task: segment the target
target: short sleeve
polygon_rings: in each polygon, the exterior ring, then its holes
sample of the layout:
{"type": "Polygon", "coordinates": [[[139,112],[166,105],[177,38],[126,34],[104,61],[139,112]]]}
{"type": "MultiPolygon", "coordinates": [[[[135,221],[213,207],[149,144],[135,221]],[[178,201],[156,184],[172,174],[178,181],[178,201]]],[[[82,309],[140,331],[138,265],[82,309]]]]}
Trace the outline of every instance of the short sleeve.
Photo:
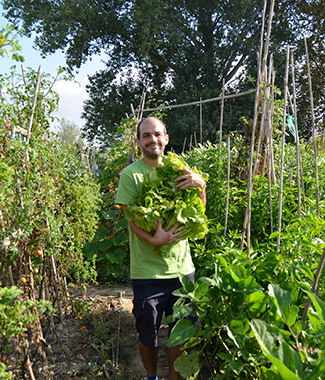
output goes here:
{"type": "Polygon", "coordinates": [[[118,189],[115,202],[117,204],[124,205],[128,205],[132,202],[133,198],[137,196],[138,195],[138,191],[137,186],[133,177],[132,173],[128,172],[122,172],[119,182],[118,189]]]}

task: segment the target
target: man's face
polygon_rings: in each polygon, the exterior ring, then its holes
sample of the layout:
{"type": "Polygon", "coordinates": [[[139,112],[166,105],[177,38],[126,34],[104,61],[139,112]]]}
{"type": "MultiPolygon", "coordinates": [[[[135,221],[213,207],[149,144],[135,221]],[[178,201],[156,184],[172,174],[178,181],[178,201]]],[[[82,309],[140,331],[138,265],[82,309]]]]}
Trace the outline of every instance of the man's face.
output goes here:
{"type": "Polygon", "coordinates": [[[165,147],[168,143],[169,137],[164,131],[164,127],[162,123],[157,119],[149,119],[145,123],[141,125],[140,132],[140,139],[137,139],[137,144],[142,151],[145,156],[150,159],[156,159],[162,156],[164,152],[165,147]]]}

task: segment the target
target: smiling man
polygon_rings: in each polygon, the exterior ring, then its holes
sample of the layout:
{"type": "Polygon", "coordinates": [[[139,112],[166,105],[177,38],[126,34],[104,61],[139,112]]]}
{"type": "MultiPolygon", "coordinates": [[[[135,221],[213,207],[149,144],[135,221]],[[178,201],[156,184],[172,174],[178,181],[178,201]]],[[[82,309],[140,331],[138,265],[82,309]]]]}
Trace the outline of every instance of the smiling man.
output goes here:
{"type": "MultiPolygon", "coordinates": [[[[136,319],[136,325],[139,336],[139,344],[142,360],[147,372],[147,380],[158,380],[156,372],[157,364],[158,340],[158,332],[163,314],[167,316],[172,314],[172,308],[177,299],[171,292],[182,287],[180,280],[182,276],[188,276],[194,282],[194,268],[187,239],[172,245],[168,257],[158,256],[152,253],[155,246],[167,245],[175,241],[183,232],[176,233],[177,225],[165,232],[161,226],[161,222],[158,218],[158,226],[156,231],[153,235],[136,226],[135,222],[129,222],[130,260],[130,268],[134,294],[133,305],[133,313],[136,319]]],[[[121,205],[124,211],[132,202],[134,197],[139,195],[144,174],[162,164],[162,158],[165,148],[169,141],[169,137],[162,121],[154,117],[148,117],[138,125],[136,142],[143,154],[142,158],[125,168],[121,175],[116,199],[116,203],[121,205]]],[[[190,187],[200,187],[198,195],[205,205],[206,200],[205,193],[205,182],[199,175],[185,168],[182,174],[175,179],[178,188],[183,189],[190,187]]],[[[174,361],[181,353],[181,346],[176,346],[168,349],[169,361],[169,370],[170,380],[177,380],[181,377],[174,369],[174,361]]],[[[170,330],[174,325],[169,325],[170,330]]]]}

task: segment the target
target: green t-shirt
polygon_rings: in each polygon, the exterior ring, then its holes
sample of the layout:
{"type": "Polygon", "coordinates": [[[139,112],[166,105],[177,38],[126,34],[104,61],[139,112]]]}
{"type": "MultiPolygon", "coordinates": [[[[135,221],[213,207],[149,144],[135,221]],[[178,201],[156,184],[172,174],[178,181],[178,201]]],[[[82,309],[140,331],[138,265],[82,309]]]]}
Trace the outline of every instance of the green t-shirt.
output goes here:
{"type": "MultiPolygon", "coordinates": [[[[172,247],[168,257],[163,257],[153,254],[154,247],[150,244],[136,236],[129,227],[130,255],[130,259],[131,279],[174,278],[192,273],[195,269],[193,264],[187,239],[179,242],[172,247]]],[[[115,203],[123,205],[128,205],[132,203],[134,197],[139,195],[144,173],[154,169],[149,166],[141,159],[128,166],[123,170],[120,179],[115,203]]]]}

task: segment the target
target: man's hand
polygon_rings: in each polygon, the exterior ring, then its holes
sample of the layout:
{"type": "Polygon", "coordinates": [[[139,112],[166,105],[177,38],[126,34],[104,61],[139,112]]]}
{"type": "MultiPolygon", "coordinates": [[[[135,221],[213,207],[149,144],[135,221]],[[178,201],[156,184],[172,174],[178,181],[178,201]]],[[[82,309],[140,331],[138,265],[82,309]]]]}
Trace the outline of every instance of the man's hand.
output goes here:
{"type": "Polygon", "coordinates": [[[151,244],[155,246],[160,246],[172,243],[173,242],[179,238],[180,236],[186,232],[186,230],[184,230],[180,232],[174,232],[178,229],[178,224],[174,226],[168,231],[163,230],[161,221],[158,217],[157,221],[158,223],[157,229],[154,235],[153,236],[151,244]]]}
{"type": "Polygon", "coordinates": [[[201,176],[194,172],[188,169],[184,168],[179,171],[186,173],[177,177],[173,182],[177,182],[182,181],[176,185],[176,187],[182,190],[183,190],[189,187],[198,187],[202,190],[198,193],[199,196],[202,200],[205,206],[206,202],[205,187],[205,182],[201,176]]]}
{"type": "Polygon", "coordinates": [[[176,240],[183,234],[187,231],[185,230],[175,233],[179,225],[176,225],[168,231],[163,230],[161,221],[158,217],[157,221],[158,223],[157,229],[154,235],[151,234],[137,226],[134,222],[129,222],[130,228],[138,237],[154,246],[160,246],[172,243],[176,240]]]}

